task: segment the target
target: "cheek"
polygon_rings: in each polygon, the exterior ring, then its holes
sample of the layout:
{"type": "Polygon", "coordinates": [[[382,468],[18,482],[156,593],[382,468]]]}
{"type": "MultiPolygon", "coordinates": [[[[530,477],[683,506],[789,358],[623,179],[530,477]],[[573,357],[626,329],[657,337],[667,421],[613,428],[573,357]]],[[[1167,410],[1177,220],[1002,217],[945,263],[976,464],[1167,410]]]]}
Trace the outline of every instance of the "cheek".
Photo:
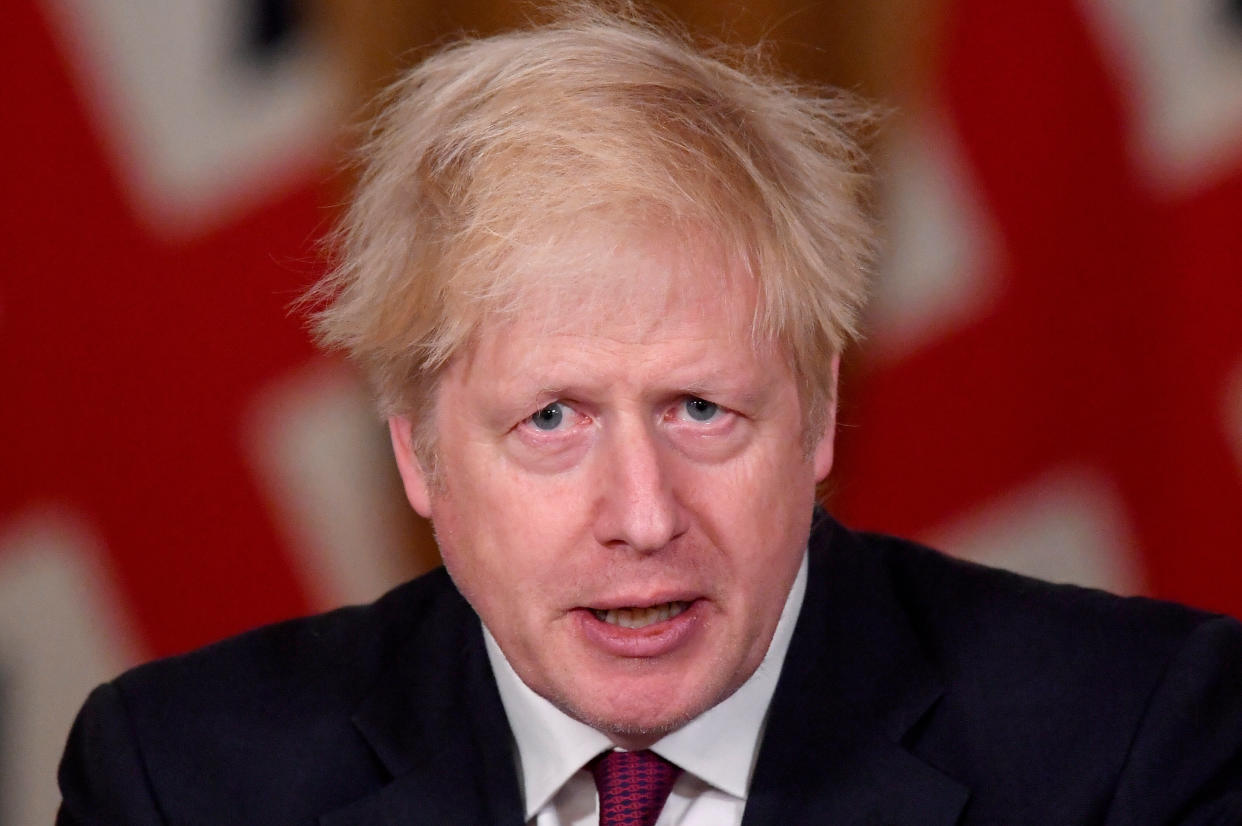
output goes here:
{"type": "Polygon", "coordinates": [[[686,505],[695,512],[699,524],[713,546],[726,550],[727,562],[736,587],[750,593],[761,603],[767,596],[762,592],[765,584],[784,581],[775,571],[800,559],[814,503],[813,467],[798,445],[785,449],[773,444],[774,449],[749,452],[734,461],[708,469],[687,467],[680,486],[686,505]]]}
{"type": "Polygon", "coordinates": [[[683,468],[682,490],[688,492],[700,506],[716,513],[721,517],[740,522],[752,521],[770,525],[775,515],[792,509],[807,510],[814,496],[813,466],[799,446],[784,440],[774,440],[764,444],[757,444],[733,460],[708,467],[689,465],[683,468]]]}
{"type": "Polygon", "coordinates": [[[582,483],[568,479],[494,470],[489,473],[462,474],[446,479],[446,489],[433,504],[433,520],[446,566],[462,586],[488,589],[489,583],[504,581],[512,592],[525,592],[541,588],[549,578],[555,578],[557,561],[580,540],[586,522],[582,483]]]}

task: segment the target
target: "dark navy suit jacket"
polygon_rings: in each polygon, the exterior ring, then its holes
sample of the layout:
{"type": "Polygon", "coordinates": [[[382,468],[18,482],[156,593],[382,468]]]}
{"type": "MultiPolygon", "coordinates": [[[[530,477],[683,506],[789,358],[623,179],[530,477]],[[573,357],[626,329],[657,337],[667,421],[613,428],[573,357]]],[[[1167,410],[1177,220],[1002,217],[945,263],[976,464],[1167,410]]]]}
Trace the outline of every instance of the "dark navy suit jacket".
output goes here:
{"type": "MultiPolygon", "coordinates": [[[[820,515],[811,543],[807,594],[772,705],[745,812],[745,826],[797,824],[1033,824],[1242,824],[1242,625],[1169,604],[1044,583],[964,563],[901,540],[852,533],[820,515]]],[[[189,654],[142,666],[95,690],[72,730],[60,773],[63,801],[59,824],[319,824],[326,826],[521,824],[520,798],[509,729],[487,662],[477,618],[441,569],[399,588],[374,603],[268,627],[189,654]]]]}

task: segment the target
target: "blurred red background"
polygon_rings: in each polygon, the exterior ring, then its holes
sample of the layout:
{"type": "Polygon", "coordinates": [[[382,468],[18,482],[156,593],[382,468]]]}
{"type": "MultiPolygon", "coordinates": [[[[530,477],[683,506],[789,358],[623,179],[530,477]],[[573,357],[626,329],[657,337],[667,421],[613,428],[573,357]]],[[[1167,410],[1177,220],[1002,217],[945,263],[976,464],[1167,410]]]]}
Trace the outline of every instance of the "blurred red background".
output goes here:
{"type": "MultiPolygon", "coordinates": [[[[416,48],[462,27],[488,31],[520,20],[519,6],[474,0],[449,12],[430,3],[178,0],[153,6],[95,0],[13,0],[3,30],[0,239],[5,252],[0,302],[0,823],[49,823],[56,804],[53,770],[72,715],[92,685],[139,660],[188,648],[265,621],[368,598],[436,563],[429,531],[404,508],[380,425],[349,368],[315,354],[289,304],[323,269],[318,242],[349,186],[339,164],[370,93],[416,48]]],[[[1242,613],[1242,187],[1242,3],[1118,0],[1001,4],[974,0],[667,5],[695,27],[742,43],[767,38],[780,59],[803,77],[857,88],[897,111],[877,148],[887,239],[866,344],[848,360],[830,508],[852,525],[919,537],[962,555],[1047,577],[1242,613]]]]}

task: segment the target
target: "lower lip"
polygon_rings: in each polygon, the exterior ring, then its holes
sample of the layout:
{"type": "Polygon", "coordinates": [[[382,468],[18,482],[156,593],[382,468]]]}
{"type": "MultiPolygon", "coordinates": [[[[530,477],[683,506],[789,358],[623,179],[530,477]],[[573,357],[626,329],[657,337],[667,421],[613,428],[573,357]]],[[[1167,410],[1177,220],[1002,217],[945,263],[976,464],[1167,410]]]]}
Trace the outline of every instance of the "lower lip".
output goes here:
{"type": "Polygon", "coordinates": [[[703,611],[703,600],[695,600],[681,613],[674,617],[642,628],[628,628],[611,624],[597,618],[591,610],[583,608],[575,610],[578,626],[586,640],[604,652],[613,656],[631,658],[650,658],[663,656],[677,649],[686,643],[696,627],[700,624],[703,611]]]}

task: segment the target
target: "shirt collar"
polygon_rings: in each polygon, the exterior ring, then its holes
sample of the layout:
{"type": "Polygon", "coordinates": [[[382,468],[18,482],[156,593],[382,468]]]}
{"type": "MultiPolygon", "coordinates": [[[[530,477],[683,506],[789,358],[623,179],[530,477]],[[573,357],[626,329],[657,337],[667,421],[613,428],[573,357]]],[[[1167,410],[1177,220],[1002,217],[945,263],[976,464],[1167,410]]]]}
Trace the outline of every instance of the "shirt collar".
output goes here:
{"type": "MultiPolygon", "coordinates": [[[[654,744],[652,750],[716,788],[745,800],[766,716],[804,597],[808,565],[805,553],[765,657],[751,677],[729,697],[654,744]]],[[[522,783],[527,820],[540,810],[576,771],[596,755],[614,746],[606,735],[569,716],[529,688],[513,670],[489,631],[483,626],[486,649],[517,748],[518,774],[522,783]]]]}

